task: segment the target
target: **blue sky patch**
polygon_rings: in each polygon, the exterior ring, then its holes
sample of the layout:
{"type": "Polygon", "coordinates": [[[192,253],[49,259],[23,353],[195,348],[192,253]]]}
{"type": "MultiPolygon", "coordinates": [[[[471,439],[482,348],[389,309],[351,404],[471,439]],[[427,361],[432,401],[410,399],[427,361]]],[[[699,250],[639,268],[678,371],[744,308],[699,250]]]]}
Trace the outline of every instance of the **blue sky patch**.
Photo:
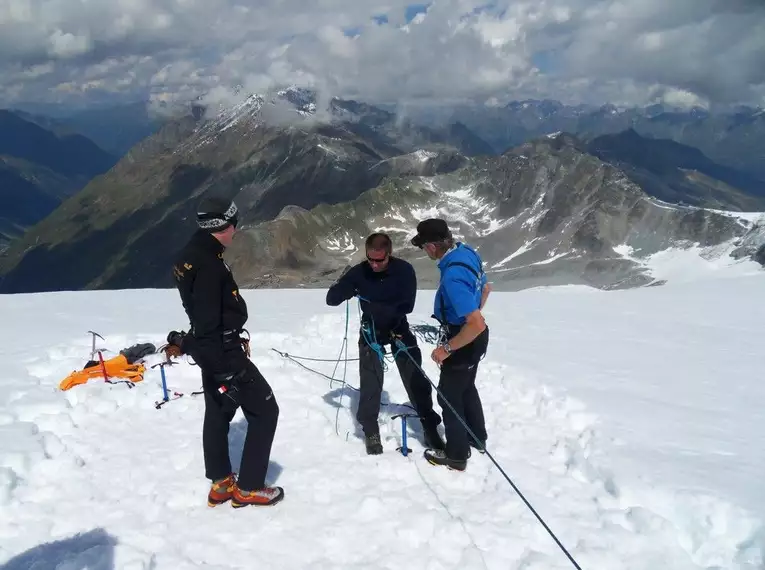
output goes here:
{"type": "Polygon", "coordinates": [[[408,6],[405,10],[405,17],[406,23],[411,22],[417,14],[426,13],[428,8],[432,4],[428,3],[426,4],[413,4],[408,6]]]}
{"type": "Polygon", "coordinates": [[[532,62],[541,72],[546,74],[554,71],[556,67],[556,63],[557,57],[554,51],[542,51],[532,54],[531,59],[532,62]]]}
{"type": "Polygon", "coordinates": [[[361,34],[363,27],[361,26],[353,26],[355,27],[351,27],[343,28],[343,32],[345,36],[350,37],[354,37],[361,34]]]}

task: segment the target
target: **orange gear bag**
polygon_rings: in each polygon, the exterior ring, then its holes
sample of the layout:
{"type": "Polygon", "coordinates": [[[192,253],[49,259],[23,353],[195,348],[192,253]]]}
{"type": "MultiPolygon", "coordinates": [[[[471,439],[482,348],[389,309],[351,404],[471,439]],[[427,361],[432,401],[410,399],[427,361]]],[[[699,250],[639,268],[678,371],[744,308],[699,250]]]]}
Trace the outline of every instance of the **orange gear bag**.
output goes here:
{"type": "MultiPolygon", "coordinates": [[[[124,354],[120,354],[112,358],[104,361],[104,367],[109,378],[120,378],[129,380],[133,382],[139,382],[143,380],[143,375],[145,371],[145,366],[140,363],[129,363],[127,358],[124,354]]],[[[100,361],[96,361],[86,366],[83,370],[74,371],[68,375],[65,379],[60,382],[59,387],[62,391],[68,390],[75,386],[87,383],[92,378],[101,378],[106,380],[103,376],[102,366],[100,361]]]]}

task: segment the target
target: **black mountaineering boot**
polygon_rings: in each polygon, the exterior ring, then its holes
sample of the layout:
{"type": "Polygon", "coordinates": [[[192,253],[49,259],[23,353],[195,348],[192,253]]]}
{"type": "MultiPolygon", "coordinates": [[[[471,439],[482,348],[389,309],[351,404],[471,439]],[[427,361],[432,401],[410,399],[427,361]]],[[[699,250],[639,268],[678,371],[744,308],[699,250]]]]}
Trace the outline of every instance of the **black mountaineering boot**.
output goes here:
{"type": "Polygon", "coordinates": [[[423,425],[425,447],[436,450],[445,450],[446,446],[438,431],[437,425],[423,425]]]}
{"type": "Polygon", "coordinates": [[[365,441],[366,449],[368,455],[375,455],[383,453],[383,449],[379,433],[374,433],[376,434],[369,435],[365,437],[365,441]]]}
{"type": "Polygon", "coordinates": [[[429,449],[424,452],[424,456],[427,460],[427,461],[433,465],[441,466],[445,466],[452,470],[463,471],[466,469],[467,464],[467,460],[457,460],[448,458],[444,450],[437,450],[429,449]]]}

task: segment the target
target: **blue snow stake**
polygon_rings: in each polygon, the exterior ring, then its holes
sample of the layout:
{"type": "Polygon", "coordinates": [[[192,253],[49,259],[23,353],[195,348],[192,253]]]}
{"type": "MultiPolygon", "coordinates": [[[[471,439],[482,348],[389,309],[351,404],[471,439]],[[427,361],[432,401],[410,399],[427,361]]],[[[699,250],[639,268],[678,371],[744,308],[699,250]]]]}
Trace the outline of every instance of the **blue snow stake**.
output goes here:
{"type": "Polygon", "coordinates": [[[407,446],[407,435],[406,416],[402,416],[402,443],[401,452],[406,457],[411,450],[407,446]]]}
{"type": "MultiPolygon", "coordinates": [[[[162,362],[152,366],[152,368],[160,367],[162,383],[163,397],[161,401],[155,402],[155,408],[160,409],[162,405],[170,401],[170,398],[168,392],[166,380],[166,376],[164,370],[165,365],[171,365],[174,363],[162,362]]],[[[174,392],[173,400],[179,398],[184,394],[178,392],[174,392]]]]}
{"type": "Polygon", "coordinates": [[[164,363],[160,363],[160,367],[162,383],[163,395],[163,400],[166,401],[169,399],[166,383],[166,379],[164,369],[164,363]]]}
{"type": "Polygon", "coordinates": [[[404,457],[409,456],[407,455],[413,451],[407,447],[407,417],[420,417],[415,414],[400,414],[392,416],[392,419],[401,418],[402,422],[402,445],[396,449],[401,452],[404,457]]]}

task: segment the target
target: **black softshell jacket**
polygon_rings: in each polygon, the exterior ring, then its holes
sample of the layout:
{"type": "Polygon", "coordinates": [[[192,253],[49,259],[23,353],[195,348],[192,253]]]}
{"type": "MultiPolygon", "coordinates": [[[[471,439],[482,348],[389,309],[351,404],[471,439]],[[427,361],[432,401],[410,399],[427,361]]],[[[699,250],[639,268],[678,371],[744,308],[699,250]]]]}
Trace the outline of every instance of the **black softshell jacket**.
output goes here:
{"type": "Polygon", "coordinates": [[[228,266],[223,259],[224,246],[208,232],[200,230],[194,234],[188,243],[180,252],[173,267],[173,274],[183,305],[190,322],[191,348],[190,352],[199,366],[206,372],[213,374],[232,373],[237,371],[228,369],[224,354],[223,331],[242,331],[248,317],[247,306],[228,266]]]}

